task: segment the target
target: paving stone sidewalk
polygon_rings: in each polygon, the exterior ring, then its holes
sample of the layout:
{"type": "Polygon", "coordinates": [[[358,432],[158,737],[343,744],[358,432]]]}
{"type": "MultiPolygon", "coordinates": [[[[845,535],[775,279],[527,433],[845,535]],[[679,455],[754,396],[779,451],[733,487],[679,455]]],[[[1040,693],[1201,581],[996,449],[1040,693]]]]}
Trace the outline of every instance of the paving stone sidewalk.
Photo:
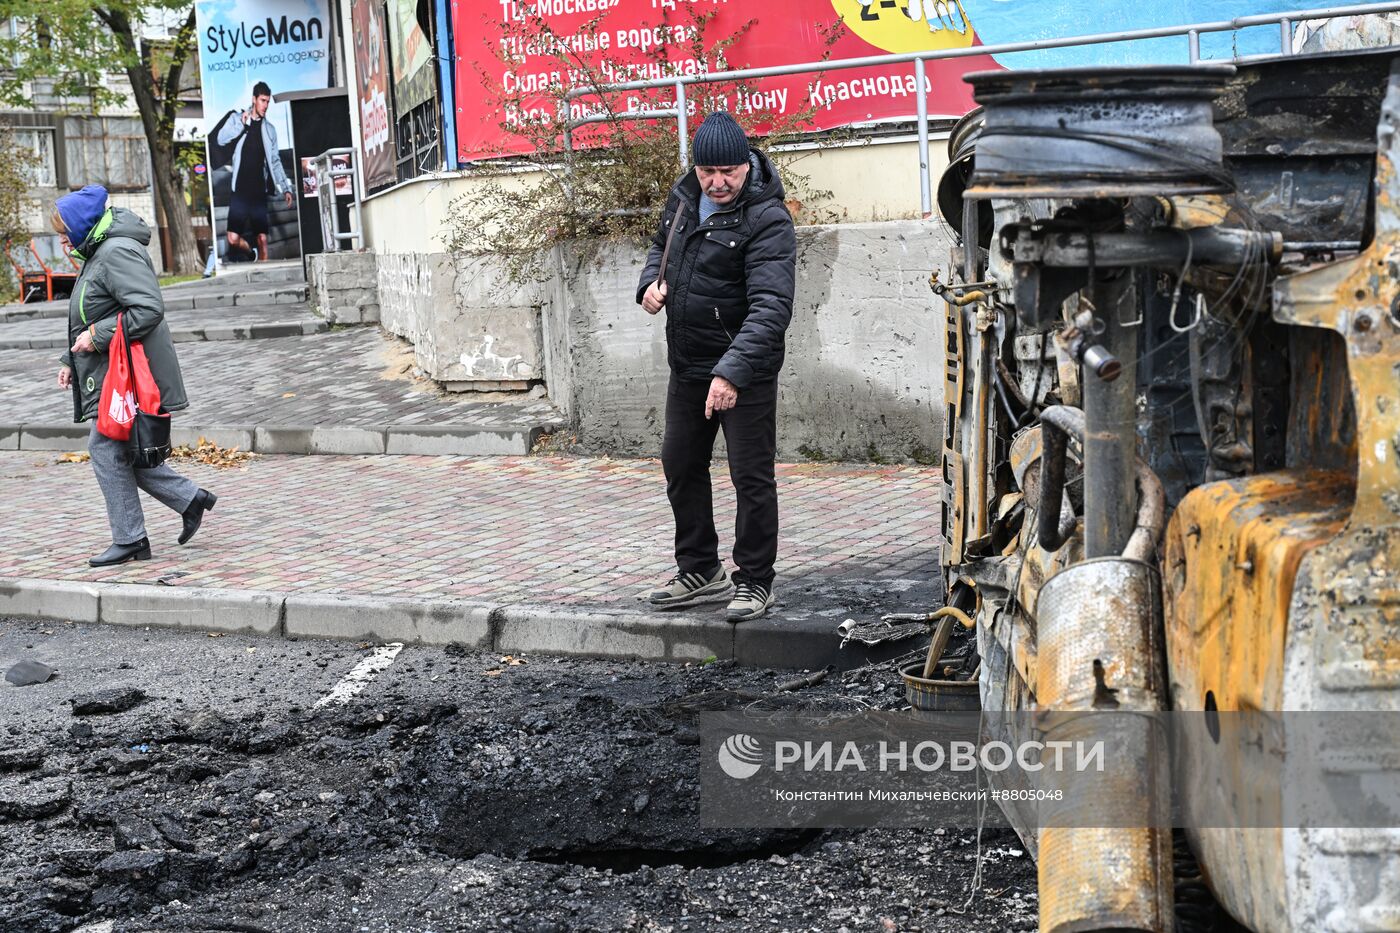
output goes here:
{"type": "MultiPolygon", "coordinates": [[[[0,454],[0,578],[167,584],[171,586],[427,598],[463,598],[496,603],[646,609],[638,594],[671,573],[671,519],[660,464],[654,461],[559,458],[363,457],[262,457],[233,470],[174,460],[175,467],[222,497],[206,526],[188,547],[175,546],[180,519],[152,500],[144,500],[155,559],[97,571],[85,561],[109,543],[105,514],[90,464],[57,463],[57,454],[11,452],[0,454]]],[[[883,612],[926,610],[937,604],[938,472],[923,468],[806,464],[779,466],[782,525],[778,584],[782,600],[773,621],[829,619],[833,629],[846,616],[873,621],[883,612]]],[[[717,467],[715,486],[723,558],[732,542],[733,493],[726,474],[717,467]]],[[[723,605],[692,611],[717,618],[723,605]]]]}
{"type": "MultiPolygon", "coordinates": [[[[545,400],[497,398],[487,401],[472,393],[444,393],[429,381],[412,378],[412,352],[406,343],[384,335],[378,328],[366,327],[306,336],[243,341],[181,343],[178,354],[192,407],[176,416],[176,425],[229,425],[360,426],[407,425],[509,427],[559,423],[559,412],[545,400]]],[[[72,425],[69,395],[55,387],[58,351],[48,350],[0,350],[0,424],[72,425]]]]}

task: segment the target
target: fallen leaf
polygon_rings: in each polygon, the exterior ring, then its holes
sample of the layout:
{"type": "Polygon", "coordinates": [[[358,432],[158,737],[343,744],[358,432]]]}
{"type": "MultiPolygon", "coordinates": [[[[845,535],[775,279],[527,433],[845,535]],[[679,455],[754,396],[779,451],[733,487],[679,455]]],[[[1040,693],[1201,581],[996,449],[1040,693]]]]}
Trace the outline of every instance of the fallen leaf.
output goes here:
{"type": "Polygon", "coordinates": [[[514,666],[523,665],[528,663],[524,658],[520,658],[510,655],[500,657],[501,662],[510,666],[514,666]]]}
{"type": "Polygon", "coordinates": [[[220,638],[225,637],[225,633],[207,633],[207,637],[212,638],[220,638]]]}
{"type": "Polygon", "coordinates": [[[237,447],[222,448],[201,435],[195,446],[183,445],[173,448],[170,457],[176,459],[190,459],[219,468],[228,468],[242,465],[258,456],[250,452],[242,451],[237,447]]]}
{"type": "Polygon", "coordinates": [[[287,398],[292,398],[296,397],[296,392],[287,392],[282,395],[282,398],[286,399],[287,398]]]}
{"type": "Polygon", "coordinates": [[[54,461],[57,463],[84,463],[90,461],[90,455],[85,452],[69,452],[61,455],[54,461]]]}
{"type": "Polygon", "coordinates": [[[485,671],[484,675],[488,677],[498,677],[502,674],[502,670],[498,668],[493,668],[485,671]]]}

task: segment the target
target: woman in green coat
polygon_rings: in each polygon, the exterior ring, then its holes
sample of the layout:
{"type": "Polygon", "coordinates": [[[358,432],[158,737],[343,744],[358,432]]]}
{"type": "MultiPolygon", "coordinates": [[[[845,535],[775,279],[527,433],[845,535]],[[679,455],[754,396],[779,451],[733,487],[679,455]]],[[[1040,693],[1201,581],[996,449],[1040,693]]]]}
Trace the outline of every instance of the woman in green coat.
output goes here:
{"type": "Polygon", "coordinates": [[[149,226],[131,211],[107,206],[107,191],[95,184],[57,199],[51,222],[83,264],[70,299],[68,322],[69,351],[64,354],[57,385],[72,392],[75,422],[92,421],[88,450],[105,500],[112,533],[112,546],[88,562],[97,568],[151,557],[138,490],[142,490],[183,516],[183,529],[177,543],[185,544],[194,534],[218,498],[164,464],[152,469],[134,469],[126,442],[107,438],[96,430],[97,411],[119,313],[127,340],[141,341],[161,395],[162,408],[172,412],[189,407],[156,276],[146,248],[151,238],[149,226]]]}

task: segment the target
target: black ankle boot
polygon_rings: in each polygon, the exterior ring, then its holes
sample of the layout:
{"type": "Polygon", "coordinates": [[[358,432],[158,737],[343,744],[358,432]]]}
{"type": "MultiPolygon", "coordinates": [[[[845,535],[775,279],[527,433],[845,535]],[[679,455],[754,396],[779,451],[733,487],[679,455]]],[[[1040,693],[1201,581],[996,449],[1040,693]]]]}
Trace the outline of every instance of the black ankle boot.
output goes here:
{"type": "Polygon", "coordinates": [[[200,527],[205,512],[212,510],[217,500],[216,495],[204,489],[200,489],[182,515],[183,521],[183,530],[178,539],[178,544],[182,545],[186,543],[193,537],[200,527]]]}
{"type": "Polygon", "coordinates": [[[99,567],[117,565],[133,560],[149,560],[151,556],[151,551],[148,539],[144,538],[129,544],[114,544],[101,554],[88,560],[91,567],[99,567]]]}

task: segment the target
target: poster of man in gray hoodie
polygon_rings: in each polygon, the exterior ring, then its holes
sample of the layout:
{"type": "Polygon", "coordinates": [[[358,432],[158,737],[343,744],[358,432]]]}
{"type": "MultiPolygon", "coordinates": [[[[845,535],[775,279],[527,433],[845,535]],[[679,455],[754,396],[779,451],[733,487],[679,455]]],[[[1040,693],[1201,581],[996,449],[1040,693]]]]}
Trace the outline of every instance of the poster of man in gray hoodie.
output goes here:
{"type": "Polygon", "coordinates": [[[260,81],[254,85],[251,104],[248,109],[232,114],[222,121],[214,137],[217,147],[233,147],[231,157],[232,171],[231,192],[225,237],[230,248],[255,255],[259,261],[268,259],[269,219],[267,205],[269,185],[289,209],[294,203],[293,186],[281,162],[276,130],[266,114],[272,95],[268,85],[260,81]]]}

